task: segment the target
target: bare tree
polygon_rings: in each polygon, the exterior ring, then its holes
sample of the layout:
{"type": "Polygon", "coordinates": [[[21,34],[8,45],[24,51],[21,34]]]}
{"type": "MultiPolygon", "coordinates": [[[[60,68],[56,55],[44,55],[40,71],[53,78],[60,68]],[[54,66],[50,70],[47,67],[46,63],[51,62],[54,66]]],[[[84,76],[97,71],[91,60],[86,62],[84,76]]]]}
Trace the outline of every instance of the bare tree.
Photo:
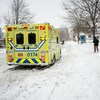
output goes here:
{"type": "Polygon", "coordinates": [[[81,22],[87,24],[88,26],[89,27],[90,27],[93,34],[93,38],[95,35],[96,27],[96,23],[100,21],[100,0],[70,0],[70,7],[67,0],[64,2],[63,1],[63,5],[65,10],[66,11],[70,14],[68,15],[75,16],[76,14],[76,12],[77,12],[80,17],[74,17],[74,23],[76,19],[80,20],[81,22]],[[78,9],[78,11],[74,11],[76,10],[74,9],[78,9]]]}
{"type": "Polygon", "coordinates": [[[82,18],[82,16],[84,16],[83,12],[75,6],[71,4],[71,5],[67,3],[67,5],[64,1],[63,6],[67,14],[68,15],[64,17],[65,21],[67,18],[67,22],[68,20],[70,24],[71,22],[74,33],[74,35],[77,35],[78,39],[78,44],[79,42],[79,35],[80,31],[84,31],[82,29],[83,25],[83,21],[81,20],[82,18]]]}
{"type": "Polygon", "coordinates": [[[26,0],[12,0],[10,7],[10,10],[9,8],[10,11],[9,10],[6,16],[5,14],[3,18],[6,24],[16,24],[23,23],[27,23],[31,22],[34,17],[34,14],[32,15],[29,10],[28,6],[25,1],[26,0]]]}

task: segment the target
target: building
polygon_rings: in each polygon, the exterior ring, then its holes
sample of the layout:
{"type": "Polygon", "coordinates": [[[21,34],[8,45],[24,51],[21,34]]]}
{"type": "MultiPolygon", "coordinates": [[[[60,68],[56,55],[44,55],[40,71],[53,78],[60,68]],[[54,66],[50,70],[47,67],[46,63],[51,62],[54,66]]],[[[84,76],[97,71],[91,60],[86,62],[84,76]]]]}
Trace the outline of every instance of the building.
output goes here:
{"type": "Polygon", "coordinates": [[[60,37],[61,41],[65,41],[69,40],[69,35],[68,28],[64,27],[59,29],[60,31],[60,37]]]}
{"type": "Polygon", "coordinates": [[[4,32],[3,34],[1,27],[0,29],[0,39],[4,39],[4,32]]]}
{"type": "Polygon", "coordinates": [[[5,46],[5,38],[4,34],[1,29],[0,27],[0,47],[5,46]]]}

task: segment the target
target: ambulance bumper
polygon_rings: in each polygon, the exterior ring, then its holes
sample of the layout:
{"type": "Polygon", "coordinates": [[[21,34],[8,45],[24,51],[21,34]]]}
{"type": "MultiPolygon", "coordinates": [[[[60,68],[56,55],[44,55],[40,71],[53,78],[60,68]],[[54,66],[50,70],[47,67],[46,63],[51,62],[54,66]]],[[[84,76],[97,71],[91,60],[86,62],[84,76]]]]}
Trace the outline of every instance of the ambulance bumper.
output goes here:
{"type": "Polygon", "coordinates": [[[46,66],[50,64],[47,63],[37,63],[33,64],[27,63],[19,64],[21,63],[13,63],[7,62],[8,65],[27,65],[40,66],[46,66]]]}

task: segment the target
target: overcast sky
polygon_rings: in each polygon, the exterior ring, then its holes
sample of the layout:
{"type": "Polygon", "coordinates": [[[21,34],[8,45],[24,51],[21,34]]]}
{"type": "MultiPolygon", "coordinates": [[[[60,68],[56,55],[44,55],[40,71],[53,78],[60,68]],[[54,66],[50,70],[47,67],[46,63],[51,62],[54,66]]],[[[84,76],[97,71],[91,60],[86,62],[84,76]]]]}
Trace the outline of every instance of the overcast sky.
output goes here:
{"type": "MultiPolygon", "coordinates": [[[[36,15],[34,21],[35,19],[35,23],[43,23],[48,22],[52,25],[57,28],[63,26],[61,25],[65,25],[64,20],[62,18],[64,15],[64,10],[62,8],[61,4],[63,0],[26,0],[26,1],[29,5],[30,11],[36,15]]],[[[8,10],[10,4],[12,0],[0,0],[1,1],[0,6],[0,13],[1,17],[4,13],[6,14],[8,10]]],[[[4,24],[0,19],[0,26],[4,26],[4,24]]]]}

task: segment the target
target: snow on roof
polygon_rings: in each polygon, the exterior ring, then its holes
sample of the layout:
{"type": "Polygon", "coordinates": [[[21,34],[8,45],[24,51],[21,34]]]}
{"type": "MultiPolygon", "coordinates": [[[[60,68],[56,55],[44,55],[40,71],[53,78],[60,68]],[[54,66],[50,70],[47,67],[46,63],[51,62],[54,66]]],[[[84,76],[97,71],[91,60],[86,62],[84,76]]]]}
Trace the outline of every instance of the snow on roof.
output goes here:
{"type": "Polygon", "coordinates": [[[81,32],[80,31],[80,35],[85,35],[85,33],[81,32]]]}

